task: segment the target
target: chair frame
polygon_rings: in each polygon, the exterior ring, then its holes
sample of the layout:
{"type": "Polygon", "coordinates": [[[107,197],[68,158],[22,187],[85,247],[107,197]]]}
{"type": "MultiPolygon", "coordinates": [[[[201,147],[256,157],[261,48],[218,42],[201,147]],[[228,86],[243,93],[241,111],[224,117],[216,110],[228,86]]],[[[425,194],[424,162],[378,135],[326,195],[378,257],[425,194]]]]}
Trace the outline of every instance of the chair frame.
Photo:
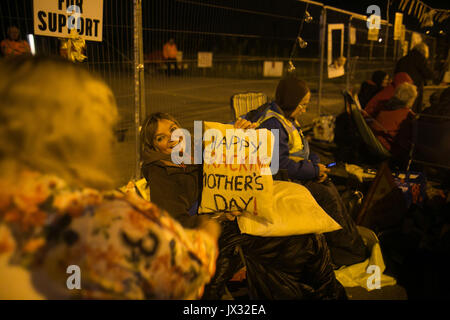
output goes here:
{"type": "Polygon", "coordinates": [[[265,93],[261,92],[249,91],[251,92],[243,92],[237,93],[231,96],[230,100],[230,104],[233,120],[234,121],[236,121],[240,116],[244,115],[250,111],[257,109],[260,106],[268,102],[269,100],[268,96],[265,93]],[[236,100],[239,98],[243,98],[241,97],[245,97],[252,100],[250,104],[246,103],[248,104],[245,109],[244,112],[238,112],[242,110],[237,111],[236,100]],[[258,103],[253,103],[253,99],[259,99],[261,98],[263,100],[262,103],[256,102],[258,103]]]}
{"type": "Polygon", "coordinates": [[[362,110],[356,95],[354,95],[350,92],[348,90],[344,90],[342,93],[344,97],[346,111],[351,118],[353,123],[357,129],[359,134],[363,141],[365,145],[369,150],[372,154],[383,160],[391,158],[391,154],[378,140],[375,136],[372,131],[363,118],[361,110],[362,110]]]}

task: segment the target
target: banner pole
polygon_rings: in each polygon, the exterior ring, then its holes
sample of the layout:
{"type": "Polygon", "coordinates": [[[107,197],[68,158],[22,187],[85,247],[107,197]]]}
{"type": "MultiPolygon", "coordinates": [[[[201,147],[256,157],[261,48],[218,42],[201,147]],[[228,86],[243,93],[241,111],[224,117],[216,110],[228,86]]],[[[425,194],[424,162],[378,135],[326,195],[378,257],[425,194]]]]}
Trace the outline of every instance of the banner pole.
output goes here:
{"type": "Polygon", "coordinates": [[[142,0],[134,0],[134,74],[134,115],[135,137],[135,155],[136,159],[135,164],[134,177],[137,181],[141,176],[140,164],[141,160],[141,148],[140,133],[141,123],[146,115],[145,100],[144,71],[143,48],[142,23],[142,0]]]}
{"type": "Polygon", "coordinates": [[[321,17],[321,28],[322,26],[321,35],[321,43],[320,64],[319,79],[318,100],[318,114],[320,117],[321,111],[321,101],[323,88],[324,58],[325,45],[326,31],[326,14],[327,16],[326,8],[323,8],[322,14],[321,17]]]}

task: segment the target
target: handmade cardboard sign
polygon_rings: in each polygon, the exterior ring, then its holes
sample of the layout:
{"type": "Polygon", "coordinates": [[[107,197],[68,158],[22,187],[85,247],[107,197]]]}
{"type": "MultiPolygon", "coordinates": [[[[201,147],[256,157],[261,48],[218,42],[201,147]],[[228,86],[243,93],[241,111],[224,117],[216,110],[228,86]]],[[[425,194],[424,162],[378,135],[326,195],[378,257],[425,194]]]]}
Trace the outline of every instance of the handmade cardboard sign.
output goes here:
{"type": "Polygon", "coordinates": [[[201,205],[198,213],[214,213],[238,211],[244,212],[269,222],[272,209],[273,180],[270,170],[270,166],[275,140],[273,134],[266,129],[252,130],[245,130],[234,129],[233,125],[228,125],[212,122],[204,122],[204,154],[203,177],[203,187],[201,205]]]}
{"type": "Polygon", "coordinates": [[[33,0],[33,7],[34,33],[38,35],[66,38],[70,36],[70,31],[75,28],[79,36],[85,40],[98,41],[102,41],[103,17],[103,0],[33,0]]]}
{"type": "Polygon", "coordinates": [[[402,29],[403,21],[403,14],[399,12],[396,12],[395,14],[394,33],[393,39],[396,40],[401,40],[402,29]]]}

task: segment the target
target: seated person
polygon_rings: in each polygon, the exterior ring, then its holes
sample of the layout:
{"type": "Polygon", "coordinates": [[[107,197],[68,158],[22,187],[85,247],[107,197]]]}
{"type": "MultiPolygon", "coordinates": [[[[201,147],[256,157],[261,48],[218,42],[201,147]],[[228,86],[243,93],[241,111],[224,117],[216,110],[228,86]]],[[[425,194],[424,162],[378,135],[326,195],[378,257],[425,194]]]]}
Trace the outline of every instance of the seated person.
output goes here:
{"type": "Polygon", "coordinates": [[[404,83],[396,87],[395,94],[390,100],[381,102],[379,106],[372,114],[374,118],[372,122],[370,122],[370,126],[374,134],[387,150],[391,152],[395,158],[404,159],[408,156],[411,147],[412,135],[412,122],[415,116],[411,108],[417,96],[417,88],[413,85],[408,83],[404,83]]]}
{"type": "Polygon", "coordinates": [[[442,91],[437,91],[430,96],[430,107],[425,109],[425,110],[421,113],[426,115],[445,116],[450,117],[450,87],[449,87],[442,91]]]}
{"type": "Polygon", "coordinates": [[[247,120],[258,123],[260,128],[279,129],[279,168],[287,170],[289,179],[304,185],[311,193],[322,208],[337,222],[341,225],[343,229],[325,234],[335,267],[354,264],[363,261],[367,258],[368,252],[357,230],[354,222],[348,213],[337,190],[327,176],[328,168],[320,162],[319,157],[309,149],[308,141],[303,135],[299,125],[295,118],[302,113],[305,112],[311,96],[309,88],[305,82],[290,75],[280,81],[277,87],[275,100],[250,112],[246,116],[247,120]]]}
{"type": "MultiPolygon", "coordinates": [[[[221,219],[222,231],[219,240],[219,252],[216,274],[205,290],[204,299],[219,299],[224,295],[226,283],[242,266],[242,261],[236,251],[239,245],[246,261],[250,297],[256,299],[337,299],[346,298],[343,288],[336,279],[332,268],[330,254],[323,235],[301,235],[285,237],[259,237],[240,233],[237,223],[232,214],[221,219]]],[[[172,141],[172,132],[181,127],[175,118],[165,113],[156,113],[149,116],[144,123],[142,130],[143,149],[142,154],[143,164],[142,171],[149,184],[151,201],[169,212],[186,227],[195,227],[199,201],[202,191],[202,165],[188,164],[174,164],[171,160],[171,151],[180,141],[172,141]]],[[[234,127],[246,129],[255,127],[249,122],[239,118],[234,127]]]]}
{"type": "Polygon", "coordinates": [[[113,128],[118,112],[113,94],[104,82],[87,71],[63,59],[22,57],[0,62],[0,299],[67,299],[71,298],[124,299],[195,299],[201,297],[204,287],[214,273],[220,225],[207,220],[196,230],[185,229],[165,212],[153,204],[139,199],[136,195],[111,191],[115,186],[112,146],[114,139],[113,128]],[[68,98],[68,87],[74,93],[68,98]]]}
{"type": "Polygon", "coordinates": [[[363,117],[369,117],[374,118],[374,113],[376,112],[376,108],[378,107],[380,102],[383,101],[388,100],[392,98],[395,92],[395,88],[401,84],[406,82],[407,83],[413,84],[411,77],[407,73],[403,72],[395,73],[392,83],[387,86],[378,93],[371,99],[369,101],[364,109],[365,113],[363,113],[363,117]]]}
{"type": "MultiPolygon", "coordinates": [[[[420,115],[418,120],[417,137],[415,143],[414,158],[415,160],[424,161],[433,164],[442,165],[450,167],[450,144],[447,142],[450,141],[450,88],[446,88],[439,96],[439,101],[430,107],[425,109],[420,115]]],[[[444,171],[440,167],[439,173],[435,173],[441,177],[438,178],[443,179],[443,173],[447,174],[447,180],[450,175],[448,169],[444,171]]],[[[428,176],[435,172],[429,168],[428,168],[428,176]]]]}
{"type": "Polygon", "coordinates": [[[31,54],[31,50],[29,45],[27,41],[20,39],[20,30],[15,26],[10,26],[7,30],[7,39],[2,40],[0,44],[1,51],[4,57],[13,57],[15,56],[31,54]]]}
{"type": "Polygon", "coordinates": [[[362,109],[364,109],[366,105],[376,94],[389,85],[389,76],[386,72],[382,71],[375,71],[372,75],[371,80],[364,81],[361,85],[358,97],[362,109]]]}
{"type": "Polygon", "coordinates": [[[432,93],[429,97],[429,105],[425,107],[421,113],[422,114],[430,114],[434,113],[436,108],[439,104],[439,100],[440,96],[443,91],[444,90],[436,90],[436,91],[432,93]]]}

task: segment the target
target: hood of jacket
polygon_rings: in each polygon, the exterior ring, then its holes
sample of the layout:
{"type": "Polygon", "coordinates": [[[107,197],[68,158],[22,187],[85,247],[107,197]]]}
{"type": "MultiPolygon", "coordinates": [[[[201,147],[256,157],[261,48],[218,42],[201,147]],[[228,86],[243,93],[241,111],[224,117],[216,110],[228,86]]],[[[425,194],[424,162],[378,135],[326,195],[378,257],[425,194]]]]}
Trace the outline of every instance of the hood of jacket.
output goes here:
{"type": "Polygon", "coordinates": [[[142,153],[142,158],[143,164],[144,166],[153,163],[163,160],[171,162],[171,155],[165,154],[162,153],[154,150],[147,147],[146,146],[144,150],[142,153]]]}

